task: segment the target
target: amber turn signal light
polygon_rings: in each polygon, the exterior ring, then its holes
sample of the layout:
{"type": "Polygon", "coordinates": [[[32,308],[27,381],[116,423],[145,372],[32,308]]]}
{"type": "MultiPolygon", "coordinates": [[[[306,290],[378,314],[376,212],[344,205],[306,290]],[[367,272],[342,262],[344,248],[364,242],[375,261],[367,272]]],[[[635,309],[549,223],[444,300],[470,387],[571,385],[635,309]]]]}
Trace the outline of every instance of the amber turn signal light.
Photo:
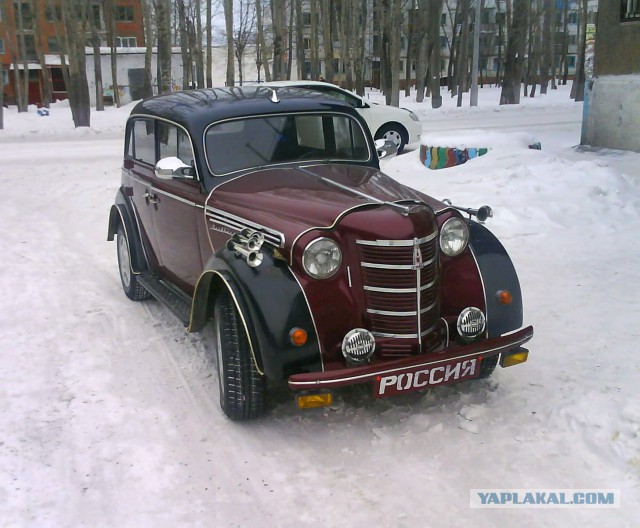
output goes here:
{"type": "Polygon", "coordinates": [[[296,346],[303,346],[307,341],[308,337],[307,333],[304,329],[298,328],[294,328],[289,332],[289,337],[292,344],[296,346]]]}
{"type": "Polygon", "coordinates": [[[298,409],[307,409],[324,407],[332,405],[333,401],[332,392],[324,392],[322,393],[318,393],[298,395],[296,398],[297,402],[298,409]]]}
{"type": "Polygon", "coordinates": [[[496,294],[496,298],[498,303],[504,305],[512,304],[513,298],[512,294],[509,291],[505,290],[499,290],[496,294]]]}

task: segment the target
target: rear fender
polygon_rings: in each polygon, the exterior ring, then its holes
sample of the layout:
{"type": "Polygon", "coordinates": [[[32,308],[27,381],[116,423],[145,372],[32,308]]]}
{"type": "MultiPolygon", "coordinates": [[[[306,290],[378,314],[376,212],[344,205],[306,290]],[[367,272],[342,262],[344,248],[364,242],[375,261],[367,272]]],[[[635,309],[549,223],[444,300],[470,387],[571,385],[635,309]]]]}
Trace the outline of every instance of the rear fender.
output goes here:
{"type": "Polygon", "coordinates": [[[135,214],[132,210],[130,203],[126,200],[121,187],[117,192],[114,205],[112,205],[109,216],[107,241],[113,241],[119,225],[122,225],[128,240],[131,259],[131,266],[135,275],[148,269],[148,265],[145,253],[135,219],[135,214]]]}

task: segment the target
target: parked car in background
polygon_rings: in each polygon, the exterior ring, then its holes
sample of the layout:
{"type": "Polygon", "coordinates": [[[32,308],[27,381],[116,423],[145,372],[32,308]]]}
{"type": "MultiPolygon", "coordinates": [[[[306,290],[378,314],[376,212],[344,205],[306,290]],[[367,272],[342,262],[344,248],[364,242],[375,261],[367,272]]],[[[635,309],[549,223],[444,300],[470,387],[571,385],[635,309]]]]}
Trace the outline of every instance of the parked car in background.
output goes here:
{"type": "Polygon", "coordinates": [[[353,107],[365,120],[374,139],[381,139],[390,140],[398,146],[398,153],[402,152],[407,145],[414,147],[419,145],[422,129],[422,125],[417,115],[409,109],[401,108],[375,103],[363,98],[352,92],[330,83],[319,81],[301,80],[303,81],[275,81],[263,84],[264,86],[279,87],[299,87],[314,90],[338,98],[353,107]]]}
{"type": "Polygon", "coordinates": [[[503,246],[480,222],[491,210],[462,210],[402,185],[380,171],[376,145],[359,113],[352,105],[318,91],[264,86],[184,91],[154,97],[136,104],[126,124],[122,181],[109,215],[108,240],[116,240],[119,274],[125,295],[136,302],[154,297],[166,305],[192,333],[213,324],[221,408],[233,420],[257,417],[265,410],[267,381],[287,383],[301,408],[331,405],[334,389],[347,385],[369,383],[376,398],[489,376],[498,363],[505,367],[525,362],[529,352],[521,346],[533,336],[532,326],[523,328],[522,298],[516,272],[503,246]]]}

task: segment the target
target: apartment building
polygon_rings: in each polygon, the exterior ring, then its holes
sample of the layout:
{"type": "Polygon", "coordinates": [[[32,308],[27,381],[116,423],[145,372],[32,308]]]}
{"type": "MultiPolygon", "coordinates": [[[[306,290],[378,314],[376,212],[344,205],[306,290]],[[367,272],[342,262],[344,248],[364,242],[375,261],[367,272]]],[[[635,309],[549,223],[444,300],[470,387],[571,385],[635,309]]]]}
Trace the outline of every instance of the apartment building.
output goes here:
{"type": "MultiPolygon", "coordinates": [[[[29,104],[39,104],[42,100],[44,78],[48,77],[52,84],[54,99],[66,99],[67,95],[62,72],[59,41],[64,38],[64,24],[61,23],[62,11],[59,0],[51,4],[50,0],[25,0],[2,3],[6,11],[0,10],[0,63],[2,67],[2,86],[5,102],[12,104],[15,100],[15,85],[16,69],[20,80],[24,83],[24,75],[28,75],[29,83],[29,104]],[[38,56],[40,50],[44,56],[44,72],[38,56]],[[25,60],[27,65],[25,74],[25,60]]],[[[120,47],[145,46],[141,0],[112,0],[116,45],[120,47]]],[[[106,47],[108,20],[104,0],[86,0],[90,5],[92,17],[96,24],[101,45],[106,47]]],[[[87,46],[91,46],[91,30],[87,27],[87,46]]]]}

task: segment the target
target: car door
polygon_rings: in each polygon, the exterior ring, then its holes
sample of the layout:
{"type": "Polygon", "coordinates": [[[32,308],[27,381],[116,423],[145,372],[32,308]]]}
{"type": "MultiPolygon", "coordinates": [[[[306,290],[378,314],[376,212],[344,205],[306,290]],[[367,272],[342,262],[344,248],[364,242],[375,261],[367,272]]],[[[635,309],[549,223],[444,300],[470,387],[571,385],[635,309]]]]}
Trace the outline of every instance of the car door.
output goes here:
{"type": "Polygon", "coordinates": [[[156,160],[155,131],[155,123],[153,119],[147,118],[137,118],[129,122],[128,145],[123,168],[128,183],[126,194],[130,197],[147,259],[152,269],[157,269],[159,262],[159,251],[155,223],[155,211],[157,204],[153,191],[153,185],[155,177],[154,168],[156,160]]]}
{"type": "Polygon", "coordinates": [[[185,164],[193,167],[193,177],[159,177],[154,174],[153,190],[156,201],[154,212],[161,272],[185,291],[191,294],[203,268],[202,253],[200,245],[201,237],[199,232],[204,216],[204,204],[206,196],[203,192],[195,167],[195,159],[191,141],[185,129],[177,125],[159,120],[156,129],[157,136],[158,158],[177,157],[185,164]]]}

